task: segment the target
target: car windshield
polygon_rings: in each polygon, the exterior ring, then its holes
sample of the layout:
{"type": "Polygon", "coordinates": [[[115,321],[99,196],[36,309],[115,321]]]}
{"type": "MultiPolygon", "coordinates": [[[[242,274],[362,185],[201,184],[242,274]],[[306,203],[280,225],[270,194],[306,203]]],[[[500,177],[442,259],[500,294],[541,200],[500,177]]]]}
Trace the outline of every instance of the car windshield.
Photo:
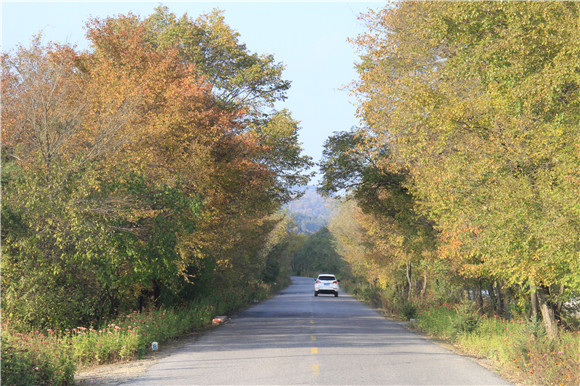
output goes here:
{"type": "Polygon", "coordinates": [[[318,280],[323,280],[332,281],[336,280],[334,276],[320,276],[319,275],[318,280]]]}

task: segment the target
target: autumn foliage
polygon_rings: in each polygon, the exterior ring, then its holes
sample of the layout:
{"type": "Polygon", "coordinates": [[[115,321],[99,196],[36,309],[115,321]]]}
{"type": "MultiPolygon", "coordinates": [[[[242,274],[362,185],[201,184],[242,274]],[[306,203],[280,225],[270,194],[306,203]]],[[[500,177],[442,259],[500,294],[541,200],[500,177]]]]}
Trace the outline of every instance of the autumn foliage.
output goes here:
{"type": "Polygon", "coordinates": [[[171,305],[225,287],[251,285],[266,277],[275,282],[280,271],[265,273],[268,254],[275,244],[269,234],[282,219],[271,217],[281,205],[295,195],[293,188],[309,179],[303,172],[311,165],[308,157],[302,155],[297,140],[298,126],[287,111],[275,112],[272,103],[283,98],[287,83],[281,79],[282,66],[273,62],[273,58],[250,54],[218,14],[193,20],[186,17],[179,19],[180,25],[233,44],[221,46],[214,40],[195,42],[166,40],[154,21],[160,18],[178,19],[162,7],[145,21],[131,14],[88,21],[86,31],[92,47],[83,53],[70,46],[44,43],[36,36],[31,45],[3,55],[2,106],[2,307],[5,317],[24,326],[68,328],[149,304],[171,305]],[[258,88],[236,83],[235,74],[242,73],[252,66],[260,66],[268,76],[253,79],[258,88]],[[219,88],[213,85],[215,70],[211,65],[218,61],[235,75],[220,78],[219,88]],[[182,50],[188,46],[213,53],[204,63],[182,50]],[[224,99],[223,89],[246,89],[246,98],[224,99]],[[238,62],[227,61],[235,47],[238,62]]]}
{"type": "Polygon", "coordinates": [[[364,213],[357,214],[367,252],[353,256],[369,265],[370,278],[411,299],[429,294],[450,296],[458,289],[483,307],[483,295],[496,313],[509,316],[510,308],[519,307],[535,319],[540,313],[549,336],[557,335],[556,320],[565,316],[565,303],[578,297],[580,286],[578,243],[579,228],[579,150],[580,94],[578,4],[571,2],[395,2],[361,16],[369,30],[352,41],[360,51],[359,76],[351,88],[359,100],[359,115],[364,124],[363,128],[331,137],[326,144],[327,154],[322,164],[325,177],[321,190],[332,194],[347,186],[364,213]],[[351,146],[337,146],[346,139],[351,146]]]}

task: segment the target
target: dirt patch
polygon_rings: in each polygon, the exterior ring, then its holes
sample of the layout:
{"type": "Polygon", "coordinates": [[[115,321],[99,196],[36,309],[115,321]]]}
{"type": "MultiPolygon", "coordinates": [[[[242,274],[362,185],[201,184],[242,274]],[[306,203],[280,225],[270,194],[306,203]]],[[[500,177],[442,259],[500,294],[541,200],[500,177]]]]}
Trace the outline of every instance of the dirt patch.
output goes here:
{"type": "Polygon", "coordinates": [[[75,385],[118,385],[129,381],[142,375],[154,364],[161,359],[171,355],[178,349],[184,346],[194,343],[203,332],[195,332],[174,340],[168,341],[159,345],[158,351],[147,353],[144,358],[127,362],[96,366],[79,369],[75,375],[75,385]]]}

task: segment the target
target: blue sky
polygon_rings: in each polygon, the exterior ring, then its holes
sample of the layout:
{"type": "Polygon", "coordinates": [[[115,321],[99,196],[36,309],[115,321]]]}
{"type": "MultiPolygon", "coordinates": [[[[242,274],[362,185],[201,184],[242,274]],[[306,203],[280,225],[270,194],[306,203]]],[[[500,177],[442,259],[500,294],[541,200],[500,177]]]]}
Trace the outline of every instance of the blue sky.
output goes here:
{"type": "Polygon", "coordinates": [[[261,54],[273,54],[277,61],[287,65],[283,77],[293,82],[287,100],[277,107],[286,107],[301,124],[300,138],[305,152],[318,162],[322,154],[323,143],[333,132],[347,130],[359,123],[355,115],[354,99],[342,88],[356,78],[354,64],[358,59],[355,49],[347,41],[347,37],[355,37],[366,29],[356,16],[370,8],[379,8],[386,4],[381,1],[314,2],[298,1],[291,2],[271,1],[267,2],[221,1],[206,2],[186,1],[92,2],[88,1],[36,2],[2,0],[2,52],[13,50],[19,44],[28,45],[32,36],[42,30],[45,40],[76,44],[81,49],[89,48],[84,36],[84,24],[91,17],[104,17],[131,12],[145,18],[160,4],[167,5],[170,11],[180,16],[185,13],[194,18],[215,8],[224,9],[227,24],[240,33],[240,41],[246,44],[249,50],[261,54]]]}

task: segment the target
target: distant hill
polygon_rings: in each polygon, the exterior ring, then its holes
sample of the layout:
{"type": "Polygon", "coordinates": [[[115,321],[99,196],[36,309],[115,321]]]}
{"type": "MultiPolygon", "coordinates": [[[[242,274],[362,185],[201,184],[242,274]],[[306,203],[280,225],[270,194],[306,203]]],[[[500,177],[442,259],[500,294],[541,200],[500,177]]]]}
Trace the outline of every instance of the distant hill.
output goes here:
{"type": "Polygon", "coordinates": [[[335,203],[333,199],[324,198],[317,193],[315,187],[309,186],[305,188],[305,192],[302,197],[287,204],[283,209],[292,215],[296,223],[296,227],[295,231],[299,233],[311,234],[315,233],[321,228],[327,225],[332,214],[335,203]]]}

